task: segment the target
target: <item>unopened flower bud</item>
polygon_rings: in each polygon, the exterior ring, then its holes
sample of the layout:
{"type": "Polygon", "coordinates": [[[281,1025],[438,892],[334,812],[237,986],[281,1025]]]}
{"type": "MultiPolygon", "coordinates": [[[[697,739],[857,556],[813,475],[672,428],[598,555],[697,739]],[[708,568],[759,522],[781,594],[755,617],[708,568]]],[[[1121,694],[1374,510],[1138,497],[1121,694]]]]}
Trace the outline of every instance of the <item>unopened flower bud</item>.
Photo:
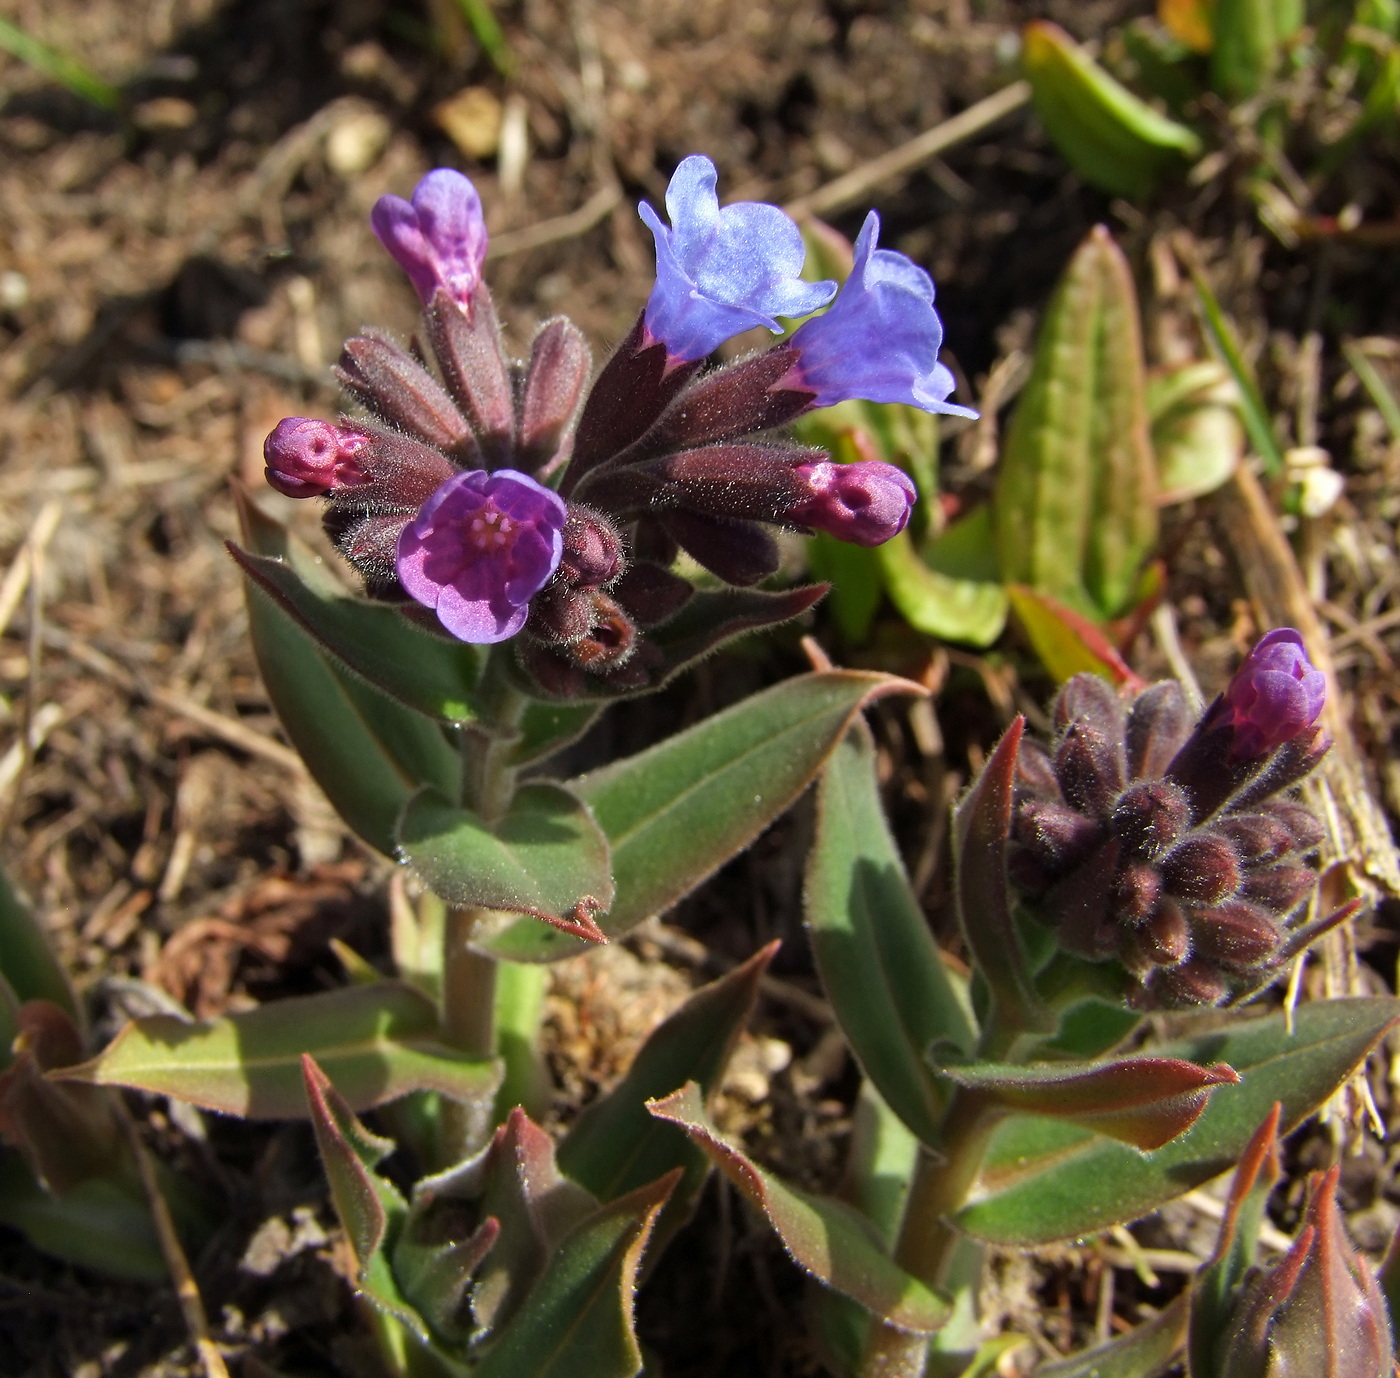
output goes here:
{"type": "Polygon", "coordinates": [[[1389,1378],[1393,1371],[1391,1331],[1384,1298],[1370,1268],[1354,1251],[1343,1230],[1335,1195],[1340,1169],[1335,1166],[1313,1181],[1303,1227],[1287,1255],[1275,1268],[1254,1278],[1239,1295],[1220,1351],[1219,1378],[1283,1378],[1284,1374],[1324,1378],[1389,1378]]]}
{"type": "Polygon", "coordinates": [[[577,588],[596,588],[610,584],[624,569],[623,542],[616,529],[610,521],[598,512],[570,503],[563,533],[563,550],[559,568],[564,578],[577,588]]]}
{"type": "Polygon", "coordinates": [[[1326,697],[1326,677],[1309,662],[1300,632],[1287,627],[1267,633],[1253,648],[1228,685],[1218,710],[1231,729],[1230,754],[1234,760],[1247,760],[1262,756],[1300,735],[1316,721],[1326,697]]]}
{"type": "Polygon", "coordinates": [[[1162,879],[1157,870],[1150,865],[1138,863],[1124,866],[1115,877],[1112,886],[1112,896],[1118,916],[1129,923],[1143,922],[1156,910],[1162,893],[1162,879]]]}
{"type": "Polygon", "coordinates": [[[904,530],[917,495],[912,481],[898,467],[879,461],[861,461],[849,464],[838,464],[825,460],[798,466],[794,473],[806,490],[805,497],[786,514],[789,522],[824,532],[840,540],[869,547],[878,546],[904,530]]]}
{"type": "Polygon", "coordinates": [[[1161,864],[1168,891],[1179,898],[1202,904],[1217,904],[1236,893],[1240,886],[1241,874],[1239,859],[1230,843],[1222,837],[1205,833],[1187,839],[1171,852],[1161,864]]]}
{"type": "Polygon", "coordinates": [[[287,496],[295,498],[322,496],[334,489],[356,486],[364,482],[366,475],[359,458],[368,442],[364,435],[318,419],[291,417],[279,422],[264,442],[265,474],[270,485],[287,496]]]}
{"type": "Polygon", "coordinates": [[[1087,719],[1078,719],[1071,724],[1060,743],[1055,756],[1055,772],[1064,796],[1072,805],[1097,818],[1108,818],[1124,784],[1121,742],[1092,726],[1087,719]]]}
{"type": "Polygon", "coordinates": [[[376,236],[409,277],[421,300],[426,306],[440,288],[464,311],[481,277],[488,237],[480,199],[473,184],[461,173],[448,169],[435,169],[420,180],[409,202],[391,194],[380,197],[371,211],[371,225],[376,236]]]}
{"type": "Polygon", "coordinates": [[[1162,775],[1189,735],[1192,724],[1192,716],[1181,688],[1175,679],[1152,684],[1135,699],[1128,714],[1126,740],[1130,774],[1135,777],[1156,777],[1162,775]]]}
{"type": "Polygon", "coordinates": [[[1155,857],[1171,848],[1181,837],[1189,825],[1190,809],[1183,791],[1170,781],[1148,779],[1132,785],[1119,797],[1109,824],[1128,851],[1147,857],[1155,857]]]}
{"type": "Polygon", "coordinates": [[[1082,860],[1103,837],[1102,827],[1094,820],[1062,803],[1038,799],[1027,799],[1017,806],[1013,820],[1012,838],[1051,876],[1061,875],[1082,860]]]}
{"type": "Polygon", "coordinates": [[[1252,872],[1246,877],[1243,889],[1244,896],[1277,914],[1284,915],[1294,910],[1312,893],[1317,881],[1317,874],[1306,867],[1288,866],[1274,866],[1252,872]]]}
{"type": "Polygon", "coordinates": [[[1121,703],[1115,690],[1100,676],[1088,673],[1080,673],[1071,677],[1060,690],[1051,709],[1052,720],[1057,730],[1063,731],[1076,722],[1086,722],[1107,737],[1115,739],[1123,733],[1124,717],[1121,703]]]}
{"type": "Polygon", "coordinates": [[[1293,834],[1282,818],[1269,813],[1227,815],[1213,824],[1211,829],[1230,840],[1246,866],[1264,865],[1275,862],[1296,849],[1297,845],[1293,834]]]}
{"type": "Polygon", "coordinates": [[[1272,800],[1262,805],[1261,812],[1282,824],[1291,834],[1294,851],[1307,852],[1319,846],[1325,840],[1325,832],[1318,818],[1304,805],[1288,800],[1272,800]]]}
{"type": "Polygon", "coordinates": [[[1155,912],[1141,927],[1133,931],[1131,935],[1141,956],[1153,965],[1170,966],[1182,961],[1190,951],[1191,933],[1187,919],[1180,906],[1167,898],[1161,902],[1155,912]]]}
{"type": "Polygon", "coordinates": [[[1154,972],[1146,984],[1150,1003],[1168,1008],[1220,1005],[1229,995],[1229,985],[1217,968],[1208,962],[1193,958],[1173,966],[1165,966],[1154,972]]]}
{"type": "Polygon", "coordinates": [[[1207,910],[1197,911],[1193,927],[1193,948],[1199,956],[1230,967],[1246,969],[1265,961],[1277,951],[1281,940],[1280,931],[1270,916],[1257,906],[1241,900],[1232,900],[1207,910]]]}

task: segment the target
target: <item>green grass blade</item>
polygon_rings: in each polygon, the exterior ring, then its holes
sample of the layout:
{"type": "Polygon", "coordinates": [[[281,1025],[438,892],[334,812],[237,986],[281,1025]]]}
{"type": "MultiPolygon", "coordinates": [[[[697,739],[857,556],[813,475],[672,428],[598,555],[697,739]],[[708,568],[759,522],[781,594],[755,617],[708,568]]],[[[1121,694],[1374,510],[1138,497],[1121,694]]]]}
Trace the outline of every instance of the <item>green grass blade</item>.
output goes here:
{"type": "Polygon", "coordinates": [[[40,41],[9,20],[0,17],[0,48],[44,75],[54,80],[78,97],[105,110],[116,111],[121,103],[121,95],[118,89],[98,76],[84,65],[60,50],[40,41]]]}

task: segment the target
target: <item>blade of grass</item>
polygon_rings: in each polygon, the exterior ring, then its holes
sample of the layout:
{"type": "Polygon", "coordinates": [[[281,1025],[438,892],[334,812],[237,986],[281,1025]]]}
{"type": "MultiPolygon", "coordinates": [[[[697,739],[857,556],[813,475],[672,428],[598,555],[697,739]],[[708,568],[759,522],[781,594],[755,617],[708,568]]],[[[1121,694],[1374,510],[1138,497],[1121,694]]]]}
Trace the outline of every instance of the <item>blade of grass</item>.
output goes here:
{"type": "Polygon", "coordinates": [[[1347,341],[1342,346],[1345,357],[1383,418],[1394,442],[1400,442],[1400,403],[1371,360],[1355,341],[1347,341]]]}
{"type": "Polygon", "coordinates": [[[473,35],[479,43],[500,75],[507,78],[514,74],[516,63],[515,56],[494,14],[489,0],[457,0],[458,6],[473,35]]]}
{"type": "Polygon", "coordinates": [[[33,37],[11,21],[0,17],[0,48],[63,86],[76,96],[105,110],[114,111],[120,107],[121,97],[118,89],[101,78],[84,65],[65,53],[33,37]]]}
{"type": "Polygon", "coordinates": [[[1206,332],[1211,345],[1231,374],[1239,390],[1242,419],[1252,444],[1262,460],[1266,475],[1279,478],[1284,472],[1284,459],[1265,404],[1252,371],[1244,357],[1232,327],[1204,276],[1196,264],[1188,262],[1187,266],[1195,288],[1206,332]]]}

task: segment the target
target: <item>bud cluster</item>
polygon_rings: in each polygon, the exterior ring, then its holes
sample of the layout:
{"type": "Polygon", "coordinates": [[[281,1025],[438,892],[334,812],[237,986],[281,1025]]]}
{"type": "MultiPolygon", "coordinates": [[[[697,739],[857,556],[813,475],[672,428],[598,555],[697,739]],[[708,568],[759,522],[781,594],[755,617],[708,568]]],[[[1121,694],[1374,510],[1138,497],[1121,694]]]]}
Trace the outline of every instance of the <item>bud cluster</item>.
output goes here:
{"type": "Polygon", "coordinates": [[[1018,758],[1008,873],[1030,912],[1055,928],[1061,947],[1090,961],[1118,960],[1135,981],[1135,999],[1146,1007],[1216,1005],[1260,987],[1330,922],[1305,923],[1317,876],[1307,859],[1324,838],[1317,819],[1285,793],[1312,770],[1330,745],[1312,723],[1322,706],[1322,677],[1307,664],[1297,632],[1271,633],[1261,647],[1287,642],[1305,668],[1283,685],[1272,663],[1260,671],[1257,649],[1222,696],[1193,727],[1180,686],[1171,681],[1151,685],[1126,707],[1108,684],[1093,675],[1077,675],[1064,686],[1053,708],[1056,738],[1049,748],[1024,743],[1018,758]],[[1283,713],[1306,675],[1307,702],[1283,713]]]}
{"type": "MultiPolygon", "coordinates": [[[[966,412],[945,402],[953,378],[935,358],[942,338],[929,277],[901,255],[874,247],[879,223],[871,216],[856,247],[856,269],[846,288],[802,282],[803,243],[796,225],[776,207],[747,202],[720,208],[708,159],[688,158],[667,192],[670,227],[647,205],[641,211],[657,241],[658,283],[632,330],[590,384],[591,354],[580,332],[563,317],[542,325],[524,363],[508,358],[482,271],[488,242],[478,196],[467,178],[442,168],[422,179],[411,201],[382,197],[370,219],[382,242],[410,277],[424,304],[421,328],[410,349],[371,329],[347,341],[336,373],[364,414],[331,422],[288,417],[266,439],[267,481],[287,496],[325,498],[327,531],[375,597],[403,603],[408,614],[461,640],[482,644],[516,638],[516,660],[535,688],[551,696],[634,691],[656,681],[666,659],[647,634],[678,615],[696,591],[670,568],[680,550],[728,586],[751,587],[776,572],[780,555],[771,528],[822,532],[874,546],[903,529],[916,495],[908,477],[880,461],[843,465],[770,434],[806,410],[851,396],[891,397],[933,410],[966,412]],[[827,313],[807,321],[790,341],[724,369],[702,373],[705,354],[742,329],[816,311],[836,297],[827,313]]],[[[807,604],[789,599],[767,617],[778,621],[807,604]]]]}

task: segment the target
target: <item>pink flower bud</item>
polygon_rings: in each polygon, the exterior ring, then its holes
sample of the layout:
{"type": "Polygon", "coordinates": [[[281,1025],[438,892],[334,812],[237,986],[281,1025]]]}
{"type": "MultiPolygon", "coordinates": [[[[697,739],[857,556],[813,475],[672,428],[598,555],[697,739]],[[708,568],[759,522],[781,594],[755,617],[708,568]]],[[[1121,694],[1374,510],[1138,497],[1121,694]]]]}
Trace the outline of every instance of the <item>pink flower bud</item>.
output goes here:
{"type": "Polygon", "coordinates": [[[297,498],[321,496],[334,489],[356,486],[364,482],[367,476],[357,459],[368,442],[365,436],[318,419],[293,417],[281,420],[264,442],[265,474],[270,485],[287,496],[297,498]]]}
{"type": "Polygon", "coordinates": [[[841,540],[872,547],[887,541],[904,529],[917,496],[912,480],[895,466],[879,461],[862,461],[845,465],[823,460],[798,466],[793,474],[805,487],[808,495],[786,515],[791,522],[825,532],[841,540]]]}
{"type": "Polygon", "coordinates": [[[1325,704],[1326,677],[1309,662],[1300,633],[1288,627],[1269,632],[1255,646],[1231,680],[1218,710],[1233,730],[1230,754],[1236,760],[1252,759],[1264,755],[1303,733],[1315,722],[1325,704]]]}

